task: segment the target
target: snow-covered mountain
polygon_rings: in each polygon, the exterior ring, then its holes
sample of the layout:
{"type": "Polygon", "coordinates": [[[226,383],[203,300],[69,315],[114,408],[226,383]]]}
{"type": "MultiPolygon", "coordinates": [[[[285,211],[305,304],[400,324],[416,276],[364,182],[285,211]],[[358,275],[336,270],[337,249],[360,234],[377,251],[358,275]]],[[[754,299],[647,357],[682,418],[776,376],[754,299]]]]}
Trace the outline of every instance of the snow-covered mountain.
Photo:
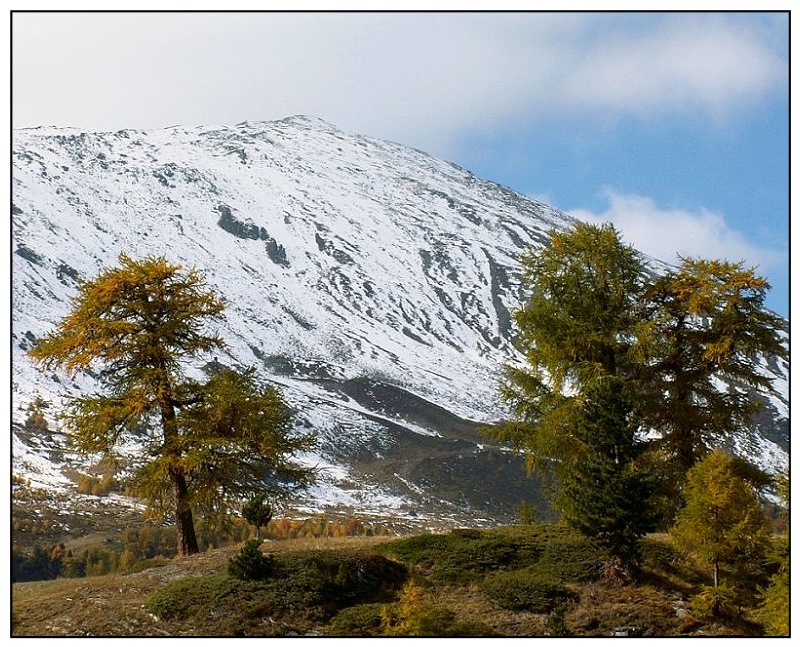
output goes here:
{"type": "MultiPolygon", "coordinates": [[[[77,278],[90,278],[116,263],[121,251],[133,257],[157,255],[203,270],[208,284],[228,300],[227,321],[220,331],[229,348],[213,359],[224,364],[257,367],[263,379],[277,383],[298,411],[298,423],[319,433],[319,451],[303,460],[323,468],[318,486],[311,493],[311,504],[350,507],[363,513],[451,516],[455,521],[507,519],[517,501],[539,501],[537,481],[526,478],[519,456],[491,444],[479,431],[480,425],[504,417],[496,392],[500,364],[517,360],[510,313],[522,303],[518,254],[543,242],[548,229],[570,226],[571,219],[553,209],[419,151],[393,143],[344,133],[319,119],[294,117],[275,122],[247,122],[231,127],[91,133],[68,129],[40,128],[14,132],[12,185],[14,471],[41,485],[68,486],[53,452],[72,461],[58,432],[46,437],[23,433],[29,404],[38,399],[57,411],[61,395],[94,389],[90,378],[42,374],[33,367],[24,351],[68,311],[77,278]]],[[[784,399],[771,400],[758,444],[744,449],[765,463],[785,462],[788,449],[788,387],[784,399]]],[[[788,367],[772,365],[770,369],[786,384],[788,367]]]]}

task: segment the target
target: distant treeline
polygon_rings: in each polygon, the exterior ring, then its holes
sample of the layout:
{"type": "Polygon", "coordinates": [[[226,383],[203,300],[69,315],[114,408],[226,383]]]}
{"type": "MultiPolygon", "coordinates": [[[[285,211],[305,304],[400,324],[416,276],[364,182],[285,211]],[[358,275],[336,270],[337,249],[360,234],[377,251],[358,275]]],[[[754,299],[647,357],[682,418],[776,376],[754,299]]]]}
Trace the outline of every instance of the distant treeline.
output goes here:
{"type": "MultiPolygon", "coordinates": [[[[14,544],[12,550],[12,582],[32,581],[104,575],[112,573],[127,573],[136,572],[157,564],[162,560],[176,556],[176,528],[171,526],[146,525],[139,528],[125,530],[118,539],[107,539],[105,545],[85,549],[77,553],[61,543],[51,545],[39,544],[25,550],[14,544]]],[[[334,520],[320,515],[305,519],[280,518],[272,521],[263,529],[262,536],[269,540],[333,537],[387,535],[393,534],[387,527],[380,524],[367,524],[353,517],[334,520]]],[[[215,529],[202,522],[197,523],[198,539],[201,550],[239,543],[252,536],[252,528],[238,517],[221,529],[215,529]]]]}

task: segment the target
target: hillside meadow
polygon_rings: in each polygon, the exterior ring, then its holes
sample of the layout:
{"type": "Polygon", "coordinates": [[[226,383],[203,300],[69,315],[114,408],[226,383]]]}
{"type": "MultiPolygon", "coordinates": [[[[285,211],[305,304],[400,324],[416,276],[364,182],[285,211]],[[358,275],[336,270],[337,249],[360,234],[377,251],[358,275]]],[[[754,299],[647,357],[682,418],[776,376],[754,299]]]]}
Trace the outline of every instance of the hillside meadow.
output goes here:
{"type": "Polygon", "coordinates": [[[209,549],[192,556],[166,559],[137,572],[12,584],[12,636],[20,636],[450,636],[763,636],[758,617],[759,591],[769,577],[766,567],[737,575],[742,585],[737,608],[716,619],[693,615],[689,601],[709,580],[708,568],[675,550],[666,534],[644,537],[641,569],[634,581],[618,576],[591,542],[561,524],[524,524],[491,529],[457,529],[438,533],[304,538],[264,541],[259,548],[268,567],[263,579],[245,580],[232,577],[227,569],[244,544],[209,549]]]}

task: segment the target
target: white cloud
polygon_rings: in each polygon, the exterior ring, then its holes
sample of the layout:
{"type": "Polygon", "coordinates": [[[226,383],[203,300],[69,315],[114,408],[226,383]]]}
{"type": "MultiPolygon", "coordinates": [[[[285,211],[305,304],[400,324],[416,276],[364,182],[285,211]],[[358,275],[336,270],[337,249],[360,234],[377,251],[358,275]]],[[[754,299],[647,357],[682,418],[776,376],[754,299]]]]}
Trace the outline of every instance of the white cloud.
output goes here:
{"type": "Polygon", "coordinates": [[[785,85],[788,61],[763,21],[719,14],[511,13],[139,13],[34,13],[16,14],[12,25],[14,126],[51,124],[103,129],[234,123],[244,120],[273,119],[297,113],[317,115],[350,130],[398,140],[435,152],[466,129],[520,124],[560,115],[611,118],[632,114],[640,118],[686,110],[718,116],[785,85]]]}
{"type": "Polygon", "coordinates": [[[678,15],[650,24],[644,23],[638,31],[611,28],[606,35],[577,44],[573,51],[581,59],[565,71],[559,102],[564,109],[576,105],[578,110],[600,110],[646,117],[672,112],[700,111],[720,118],[741,104],[758,98],[787,81],[788,66],[770,45],[767,32],[733,23],[720,16],[678,15]]]}
{"type": "Polygon", "coordinates": [[[763,274],[770,269],[785,265],[786,253],[757,246],[748,241],[742,233],[730,227],[722,214],[703,209],[692,211],[681,209],[664,209],[657,206],[654,200],[648,197],[618,193],[607,189],[603,194],[608,199],[608,207],[604,212],[598,213],[582,209],[568,211],[569,215],[583,221],[592,223],[611,222],[621,233],[624,240],[642,252],[663,261],[673,263],[677,261],[677,256],[727,259],[733,262],[744,261],[747,266],[758,266],[763,274]]]}

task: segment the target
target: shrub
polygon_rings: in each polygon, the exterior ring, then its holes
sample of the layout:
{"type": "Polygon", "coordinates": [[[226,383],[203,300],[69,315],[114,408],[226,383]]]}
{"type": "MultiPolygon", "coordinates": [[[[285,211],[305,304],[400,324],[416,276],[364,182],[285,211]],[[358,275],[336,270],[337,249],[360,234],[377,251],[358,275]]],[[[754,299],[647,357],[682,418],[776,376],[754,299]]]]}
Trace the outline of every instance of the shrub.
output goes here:
{"type": "Polygon", "coordinates": [[[456,619],[455,613],[445,607],[428,604],[423,601],[423,588],[415,582],[408,582],[403,589],[398,602],[384,607],[381,611],[380,635],[398,637],[445,637],[492,636],[497,634],[489,627],[476,621],[461,622],[456,619]]]}
{"type": "Polygon", "coordinates": [[[769,586],[763,593],[762,605],[759,609],[759,618],[764,625],[766,636],[788,636],[790,628],[789,624],[790,612],[790,581],[788,569],[784,569],[773,575],[769,586]]]}
{"type": "Polygon", "coordinates": [[[390,542],[374,547],[377,552],[387,554],[420,567],[432,578],[450,582],[480,581],[486,574],[501,571],[532,569],[565,581],[587,579],[593,576],[603,559],[603,553],[589,541],[576,532],[559,523],[541,525],[517,526],[487,530],[457,530],[445,535],[420,535],[390,542]]]}
{"type": "Polygon", "coordinates": [[[211,577],[188,578],[173,581],[165,587],[151,596],[146,603],[147,610],[160,618],[167,619],[184,619],[196,613],[198,609],[203,607],[207,599],[215,597],[229,588],[230,578],[218,575],[211,577]]]}
{"type": "Polygon", "coordinates": [[[558,637],[567,637],[575,635],[567,626],[565,618],[566,607],[562,605],[553,609],[548,616],[545,631],[547,636],[558,637]]]}
{"type": "Polygon", "coordinates": [[[260,540],[248,540],[239,552],[230,559],[227,568],[228,574],[237,579],[242,580],[261,580],[266,579],[271,575],[273,568],[273,561],[271,557],[263,554],[260,549],[260,540]]]}
{"type": "Polygon", "coordinates": [[[287,579],[297,585],[303,583],[308,587],[317,587],[328,597],[336,600],[340,607],[342,602],[371,602],[382,597],[393,595],[394,591],[406,580],[408,573],[407,568],[401,564],[382,556],[368,553],[353,553],[325,550],[327,551],[306,551],[280,556],[276,575],[287,579]]]}
{"type": "Polygon", "coordinates": [[[210,618],[215,618],[214,631],[220,635],[238,635],[252,622],[259,624],[264,617],[279,616],[294,608],[300,608],[309,615],[316,613],[315,621],[322,618],[317,609],[319,598],[312,591],[310,595],[300,596],[297,591],[289,591],[278,582],[233,579],[223,573],[209,576],[187,578],[173,581],[150,597],[146,603],[147,610],[161,619],[182,621],[201,625],[210,618]]]}
{"type": "Polygon", "coordinates": [[[674,546],[671,542],[660,541],[646,537],[641,541],[642,557],[642,563],[648,565],[652,568],[656,568],[667,571],[675,568],[675,566],[683,561],[683,556],[674,546]]]}
{"type": "MultiPolygon", "coordinates": [[[[266,579],[237,579],[226,574],[177,580],[172,582],[150,598],[147,603],[148,610],[161,618],[186,620],[192,618],[225,617],[226,622],[215,626],[222,634],[236,634],[245,631],[264,632],[263,618],[291,617],[291,622],[313,626],[325,621],[350,604],[381,602],[392,597],[396,588],[407,578],[407,571],[402,565],[377,555],[341,553],[334,551],[306,551],[272,556],[271,575],[266,579]]],[[[282,631],[276,624],[271,630],[282,631]]]]}
{"type": "Polygon", "coordinates": [[[503,533],[470,529],[458,529],[447,535],[421,535],[400,540],[376,547],[379,552],[385,552],[430,571],[432,576],[446,581],[463,582],[478,579],[485,573],[517,566],[534,561],[540,550],[536,545],[510,537],[503,533]]]}
{"type": "Polygon", "coordinates": [[[382,635],[381,625],[382,619],[381,613],[385,605],[380,603],[371,603],[348,607],[342,610],[334,617],[329,626],[328,634],[332,636],[369,637],[376,637],[382,635]]]}
{"type": "Polygon", "coordinates": [[[496,573],[487,577],[481,584],[481,590],[503,608],[515,611],[529,611],[537,613],[546,613],[550,611],[559,603],[572,597],[572,593],[557,582],[542,574],[534,571],[521,570],[517,571],[496,573]]]}
{"type": "Polygon", "coordinates": [[[592,579],[598,575],[598,568],[604,561],[604,552],[589,540],[573,532],[563,532],[549,538],[542,551],[536,568],[539,572],[548,574],[552,577],[564,581],[584,581],[592,579]]]}
{"type": "Polygon", "coordinates": [[[736,592],[731,585],[724,583],[718,586],[704,585],[701,592],[689,599],[689,610],[695,617],[709,617],[713,616],[731,619],[736,618],[739,614],[736,592]]]}

